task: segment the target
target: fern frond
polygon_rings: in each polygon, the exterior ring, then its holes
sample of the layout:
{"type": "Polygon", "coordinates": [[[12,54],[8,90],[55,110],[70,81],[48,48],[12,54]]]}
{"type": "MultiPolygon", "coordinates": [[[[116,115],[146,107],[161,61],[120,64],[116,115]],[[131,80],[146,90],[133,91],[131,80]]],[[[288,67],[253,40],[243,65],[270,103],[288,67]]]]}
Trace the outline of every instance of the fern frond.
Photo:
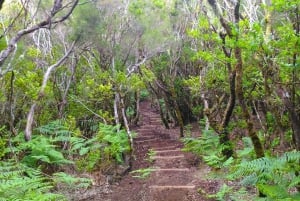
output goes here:
{"type": "Polygon", "coordinates": [[[26,200],[30,201],[51,200],[66,200],[63,195],[55,194],[50,192],[53,188],[53,184],[50,179],[44,176],[39,170],[30,168],[24,165],[13,162],[8,161],[4,161],[0,163],[0,200],[26,200]]]}
{"type": "Polygon", "coordinates": [[[237,166],[237,170],[231,175],[233,179],[234,178],[239,178],[241,177],[250,175],[254,173],[260,174],[265,173],[271,172],[272,168],[272,163],[273,161],[268,158],[264,157],[264,158],[255,159],[255,160],[248,162],[243,162],[238,165],[237,166]]]}
{"type": "Polygon", "coordinates": [[[290,152],[285,152],[282,156],[278,157],[265,157],[257,159],[247,162],[243,161],[238,165],[236,167],[233,174],[229,176],[234,179],[239,178],[243,178],[240,184],[247,185],[257,185],[260,192],[264,194],[269,198],[275,200],[293,200],[292,196],[298,196],[296,195],[290,195],[288,190],[299,185],[300,181],[300,177],[295,174],[299,171],[300,151],[294,151],[290,152]]]}
{"type": "Polygon", "coordinates": [[[300,151],[297,151],[296,150],[289,152],[285,152],[283,155],[280,159],[286,163],[299,163],[300,161],[300,151]]]}
{"type": "Polygon", "coordinates": [[[253,186],[257,183],[259,178],[258,177],[255,173],[248,175],[243,178],[240,182],[241,185],[246,186],[253,186]]]}
{"type": "Polygon", "coordinates": [[[269,198],[275,199],[277,200],[287,198],[291,197],[290,196],[289,194],[283,186],[277,185],[273,185],[259,184],[258,187],[259,191],[265,195],[269,198]]]}
{"type": "Polygon", "coordinates": [[[56,183],[64,183],[68,185],[70,187],[87,187],[91,185],[91,180],[88,178],[84,178],[72,177],[74,176],[61,172],[60,172],[53,174],[54,178],[53,178],[56,183]]]}
{"type": "Polygon", "coordinates": [[[290,188],[298,186],[300,183],[300,176],[295,177],[293,178],[288,186],[290,188]]]}

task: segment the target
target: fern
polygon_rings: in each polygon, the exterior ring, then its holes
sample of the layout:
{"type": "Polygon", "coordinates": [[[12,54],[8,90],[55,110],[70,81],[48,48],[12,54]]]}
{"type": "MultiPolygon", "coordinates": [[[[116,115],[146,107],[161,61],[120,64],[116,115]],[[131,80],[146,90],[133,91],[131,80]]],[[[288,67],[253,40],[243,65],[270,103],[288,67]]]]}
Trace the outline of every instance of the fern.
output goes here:
{"type": "Polygon", "coordinates": [[[106,164],[110,164],[112,162],[123,163],[123,156],[130,151],[130,147],[126,131],[120,128],[120,124],[115,126],[111,125],[99,124],[98,132],[96,136],[90,139],[85,139],[77,137],[71,137],[70,142],[71,145],[70,150],[73,153],[78,153],[82,158],[78,159],[76,163],[78,168],[82,170],[92,171],[102,162],[106,164]]]}
{"type": "Polygon", "coordinates": [[[116,125],[116,126],[100,124],[99,129],[98,137],[101,143],[102,142],[104,146],[104,153],[108,156],[116,160],[117,162],[122,163],[123,161],[123,154],[130,151],[130,147],[126,131],[121,129],[120,130],[120,125],[116,125]]]}
{"type": "Polygon", "coordinates": [[[98,138],[86,139],[71,136],[75,134],[68,130],[66,126],[60,121],[55,121],[38,128],[30,141],[26,142],[23,137],[23,133],[20,133],[11,140],[11,147],[6,151],[13,151],[16,161],[4,161],[0,162],[0,200],[22,200],[38,201],[43,200],[47,201],[66,200],[65,196],[53,192],[57,185],[72,188],[80,188],[90,186],[90,180],[85,178],[77,178],[64,173],[55,173],[51,175],[44,174],[42,171],[53,167],[53,165],[57,166],[60,165],[73,164],[73,161],[66,159],[64,154],[64,150],[61,149],[62,142],[67,143],[71,153],[84,155],[94,150],[98,151],[100,154],[100,144],[98,138]],[[88,149],[87,153],[84,149],[88,149]]]}
{"type": "Polygon", "coordinates": [[[103,146],[96,137],[94,137],[90,139],[86,139],[78,137],[71,137],[70,140],[71,147],[70,148],[70,152],[73,153],[73,154],[79,152],[77,153],[81,156],[83,156],[87,154],[91,151],[99,149],[103,146]]]}
{"type": "Polygon", "coordinates": [[[253,160],[253,161],[246,162],[242,161],[234,170],[234,172],[228,177],[232,179],[242,178],[241,184],[246,185],[250,185],[257,186],[260,192],[266,195],[268,198],[277,200],[278,199],[288,199],[299,195],[297,194],[293,195],[288,193],[290,189],[299,185],[300,181],[300,177],[296,173],[300,171],[299,163],[300,161],[300,152],[298,151],[285,152],[281,157],[265,157],[253,160]]]}
{"type": "Polygon", "coordinates": [[[41,126],[36,129],[39,133],[51,136],[69,136],[71,132],[64,124],[62,120],[57,120],[55,121],[49,122],[48,124],[41,126]]]}
{"type": "Polygon", "coordinates": [[[46,164],[54,164],[58,165],[65,164],[72,164],[73,162],[69,160],[65,159],[65,158],[61,152],[57,150],[52,139],[42,135],[36,136],[34,136],[32,140],[26,143],[22,137],[20,141],[18,141],[20,135],[24,135],[21,132],[17,138],[18,144],[19,144],[16,148],[18,152],[27,152],[30,154],[25,155],[22,160],[22,162],[32,167],[37,166],[38,162],[42,162],[46,164]]]}
{"type": "Polygon", "coordinates": [[[232,187],[227,186],[229,185],[224,184],[223,185],[220,189],[216,194],[212,194],[207,196],[209,198],[214,198],[219,201],[223,201],[227,200],[227,198],[229,194],[230,192],[231,194],[232,188],[232,187]]]}
{"type": "Polygon", "coordinates": [[[185,145],[184,151],[190,151],[200,156],[205,155],[212,151],[220,151],[215,149],[219,147],[219,137],[217,134],[210,130],[204,130],[202,134],[199,138],[187,137],[182,140],[185,145]]]}
{"type": "Polygon", "coordinates": [[[54,188],[52,182],[47,178],[38,170],[33,170],[22,165],[23,164],[19,164],[12,162],[0,162],[0,200],[29,200],[33,201],[44,200],[66,200],[64,196],[59,194],[49,192],[54,188]],[[33,174],[28,174],[30,172],[33,174]],[[35,176],[28,176],[33,175],[35,176]]]}
{"type": "Polygon", "coordinates": [[[265,195],[269,198],[274,199],[282,199],[290,197],[288,193],[286,188],[284,186],[278,185],[272,185],[262,184],[258,184],[257,186],[260,192],[265,195]]]}
{"type": "Polygon", "coordinates": [[[224,145],[220,145],[219,141],[219,137],[214,131],[210,130],[204,130],[201,136],[197,138],[189,137],[187,137],[182,140],[185,146],[183,150],[184,151],[189,151],[196,154],[197,155],[202,157],[206,164],[210,166],[218,169],[224,167],[229,167],[233,162],[233,158],[229,158],[228,160],[223,156],[222,152],[225,147],[224,145]]]}
{"type": "Polygon", "coordinates": [[[141,169],[135,170],[129,173],[134,174],[132,177],[143,179],[144,179],[148,178],[153,171],[155,171],[155,169],[151,168],[144,168],[146,169],[141,169]]]}
{"type": "Polygon", "coordinates": [[[253,160],[255,158],[255,154],[253,145],[250,137],[243,137],[242,139],[244,148],[241,150],[237,150],[237,157],[243,160],[253,160]]]}
{"type": "Polygon", "coordinates": [[[53,179],[55,183],[62,183],[66,184],[70,187],[72,188],[74,187],[78,188],[78,187],[82,188],[82,187],[86,188],[91,185],[91,180],[87,178],[82,178],[74,177],[68,174],[62,172],[58,172],[53,174],[53,179]]]}

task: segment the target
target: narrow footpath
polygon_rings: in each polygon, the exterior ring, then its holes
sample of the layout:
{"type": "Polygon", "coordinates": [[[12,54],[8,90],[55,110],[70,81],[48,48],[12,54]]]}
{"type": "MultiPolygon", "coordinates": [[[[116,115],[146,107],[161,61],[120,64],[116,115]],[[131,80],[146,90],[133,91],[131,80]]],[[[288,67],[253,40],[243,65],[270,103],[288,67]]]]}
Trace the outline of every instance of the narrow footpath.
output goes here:
{"type": "Polygon", "coordinates": [[[178,129],[171,129],[167,130],[163,126],[158,112],[153,108],[149,102],[141,102],[141,125],[133,130],[138,134],[134,141],[136,158],[133,163],[132,171],[137,170],[151,170],[149,176],[143,179],[134,177],[140,175],[130,173],[124,177],[118,182],[111,186],[111,190],[106,195],[99,195],[99,201],[185,201],[203,201],[208,200],[205,196],[198,193],[199,189],[204,188],[216,188],[200,178],[202,174],[207,174],[204,172],[199,173],[198,167],[198,159],[191,154],[180,151],[183,145],[179,139],[179,133],[178,129]]]}

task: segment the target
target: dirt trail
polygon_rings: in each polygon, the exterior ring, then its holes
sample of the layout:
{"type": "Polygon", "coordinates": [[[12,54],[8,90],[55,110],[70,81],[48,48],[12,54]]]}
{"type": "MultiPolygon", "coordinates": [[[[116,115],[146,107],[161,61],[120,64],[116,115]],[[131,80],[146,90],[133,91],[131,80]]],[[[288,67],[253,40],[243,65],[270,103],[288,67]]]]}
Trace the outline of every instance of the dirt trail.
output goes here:
{"type": "Polygon", "coordinates": [[[149,102],[141,102],[141,125],[133,130],[139,134],[134,140],[136,161],[134,159],[132,170],[151,168],[153,170],[147,179],[134,178],[133,174],[129,174],[124,177],[118,182],[110,186],[110,190],[105,194],[99,195],[93,200],[110,201],[204,201],[208,199],[196,192],[200,189],[208,189],[209,192],[216,188],[215,184],[200,179],[201,175],[206,174],[204,171],[200,173],[196,166],[197,166],[197,159],[192,154],[181,152],[182,144],[178,139],[179,135],[179,131],[174,129],[168,130],[162,126],[158,112],[152,108],[149,102]]]}

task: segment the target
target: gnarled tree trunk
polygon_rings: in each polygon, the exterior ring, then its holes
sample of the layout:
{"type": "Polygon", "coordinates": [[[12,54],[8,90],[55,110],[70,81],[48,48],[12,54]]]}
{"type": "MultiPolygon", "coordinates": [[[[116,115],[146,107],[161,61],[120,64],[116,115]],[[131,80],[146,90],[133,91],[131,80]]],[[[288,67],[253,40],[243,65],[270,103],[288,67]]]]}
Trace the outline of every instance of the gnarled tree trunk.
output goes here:
{"type": "Polygon", "coordinates": [[[180,129],[180,137],[184,137],[184,124],[181,112],[178,104],[176,99],[177,99],[175,88],[172,85],[170,88],[170,92],[171,96],[174,106],[176,116],[180,129]]]}

